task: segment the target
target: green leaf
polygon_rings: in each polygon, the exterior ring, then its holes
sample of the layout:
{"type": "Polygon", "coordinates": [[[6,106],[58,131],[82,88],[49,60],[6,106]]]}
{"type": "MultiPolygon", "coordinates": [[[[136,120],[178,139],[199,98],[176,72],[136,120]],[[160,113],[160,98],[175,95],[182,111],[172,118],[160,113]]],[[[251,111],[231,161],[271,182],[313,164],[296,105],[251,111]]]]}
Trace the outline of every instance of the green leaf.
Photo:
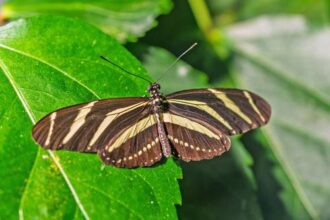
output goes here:
{"type": "MultiPolygon", "coordinates": [[[[330,140],[329,136],[330,126],[330,100],[329,96],[330,88],[329,62],[330,54],[328,49],[330,44],[330,30],[326,29],[315,32],[311,32],[302,17],[276,17],[270,18],[265,17],[235,26],[228,31],[233,40],[233,48],[237,54],[233,68],[239,82],[246,87],[265,97],[271,104],[273,111],[273,115],[269,125],[265,129],[269,145],[275,156],[278,164],[285,173],[293,192],[283,191],[281,196],[292,216],[301,219],[305,218],[322,219],[329,219],[330,211],[328,207],[330,195],[330,176],[329,172],[330,160],[330,140]],[[297,199],[304,208],[306,215],[302,217],[297,199]]],[[[285,182],[284,187],[288,189],[285,182]]]]}
{"type": "MultiPolygon", "coordinates": [[[[222,156],[208,161],[203,161],[186,163],[182,162],[184,177],[182,184],[183,203],[179,210],[179,214],[182,219],[262,219],[262,216],[255,192],[255,181],[251,170],[252,160],[250,156],[238,141],[234,140],[233,145],[230,151],[222,156]]],[[[206,74],[195,69],[183,61],[179,61],[161,80],[161,85],[167,93],[174,92],[183,89],[208,87],[206,74]]],[[[176,57],[163,49],[155,47],[147,47],[144,52],[140,52],[140,56],[145,66],[156,80],[165,71],[176,58],[176,57]]]]}
{"type": "Polygon", "coordinates": [[[144,33],[156,25],[155,17],[161,14],[169,13],[172,5],[170,0],[136,0],[114,1],[105,0],[99,1],[83,0],[79,1],[57,0],[9,0],[4,5],[1,13],[4,18],[14,19],[39,14],[50,14],[70,16],[84,20],[96,26],[103,31],[115,37],[121,41],[136,41],[137,38],[143,36],[144,33]]]}
{"type": "Polygon", "coordinates": [[[45,151],[33,142],[31,136],[31,128],[36,121],[49,112],[61,107],[102,98],[144,95],[147,85],[145,81],[124,73],[118,68],[101,60],[98,56],[103,55],[127,70],[144,77],[149,78],[142,65],[126,50],[113,39],[95,28],[77,21],[62,17],[43,16],[17,20],[0,28],[0,158],[0,199],[0,219],[35,219],[176,219],[176,205],[181,203],[177,178],[181,178],[181,170],[172,159],[152,168],[122,169],[104,166],[97,155],[65,151],[57,152],[45,151]]]}

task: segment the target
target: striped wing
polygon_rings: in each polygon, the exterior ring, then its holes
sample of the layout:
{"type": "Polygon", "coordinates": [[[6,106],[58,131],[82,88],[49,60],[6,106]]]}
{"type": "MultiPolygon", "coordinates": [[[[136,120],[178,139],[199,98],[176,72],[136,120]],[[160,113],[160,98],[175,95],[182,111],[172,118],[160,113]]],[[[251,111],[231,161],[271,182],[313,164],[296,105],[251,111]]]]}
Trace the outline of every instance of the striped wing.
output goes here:
{"type": "Polygon", "coordinates": [[[146,117],[149,113],[150,106],[148,98],[120,98],[118,99],[106,99],[72,106],[61,109],[49,114],[39,121],[34,127],[32,133],[36,142],[46,149],[57,150],[63,149],[84,152],[96,152],[108,145],[117,133],[125,129],[137,120],[135,119],[146,117]]]}
{"type": "Polygon", "coordinates": [[[170,94],[167,98],[169,105],[169,112],[173,114],[179,115],[191,120],[200,122],[204,125],[209,125],[219,130],[223,133],[229,135],[239,134],[266,124],[269,120],[271,113],[270,105],[263,99],[254,93],[247,91],[235,89],[198,89],[194,90],[188,90],[170,94]]]}
{"type": "Polygon", "coordinates": [[[242,133],[261,126],[267,123],[270,117],[271,109],[269,105],[265,100],[251,92],[234,89],[197,89],[193,90],[181,91],[167,96],[168,105],[167,112],[163,113],[163,118],[170,143],[173,146],[178,157],[185,161],[195,160],[210,159],[230,149],[230,140],[228,135],[232,135],[242,133]]]}
{"type": "Polygon", "coordinates": [[[100,152],[99,150],[99,155],[103,162],[108,165],[112,165],[118,167],[127,167],[127,168],[143,166],[151,166],[162,158],[161,146],[159,141],[156,122],[153,115],[151,113],[148,117],[142,118],[137,121],[125,130],[117,134],[115,138],[104,148],[100,152]]]}
{"type": "Polygon", "coordinates": [[[178,115],[167,112],[168,113],[163,113],[163,119],[165,124],[166,130],[170,143],[174,148],[173,154],[178,157],[187,162],[193,160],[193,161],[205,159],[210,159],[216,156],[220,155],[224,152],[229,150],[230,146],[230,140],[228,136],[227,136],[219,130],[212,127],[206,124],[192,120],[186,118],[178,115]]]}

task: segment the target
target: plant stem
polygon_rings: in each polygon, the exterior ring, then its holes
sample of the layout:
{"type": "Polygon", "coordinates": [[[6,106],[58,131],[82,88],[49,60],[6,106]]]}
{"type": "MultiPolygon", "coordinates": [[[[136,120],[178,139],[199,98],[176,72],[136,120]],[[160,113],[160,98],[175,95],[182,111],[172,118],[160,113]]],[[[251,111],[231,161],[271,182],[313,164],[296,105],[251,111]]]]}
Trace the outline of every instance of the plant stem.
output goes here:
{"type": "Polygon", "coordinates": [[[213,23],[212,20],[210,13],[207,6],[205,2],[205,0],[189,0],[189,3],[199,28],[202,32],[206,39],[212,46],[217,54],[220,58],[224,58],[228,57],[229,52],[227,46],[227,40],[224,36],[224,34],[221,30],[220,28],[216,28],[213,23]]]}
{"type": "Polygon", "coordinates": [[[197,23],[200,29],[207,38],[208,33],[213,27],[212,20],[206,4],[204,0],[189,0],[189,3],[195,17],[197,23]]]}
{"type": "Polygon", "coordinates": [[[330,21],[329,22],[330,16],[329,18],[330,14],[330,1],[328,0],[324,0],[325,14],[325,21],[326,25],[328,25],[330,21]]]}

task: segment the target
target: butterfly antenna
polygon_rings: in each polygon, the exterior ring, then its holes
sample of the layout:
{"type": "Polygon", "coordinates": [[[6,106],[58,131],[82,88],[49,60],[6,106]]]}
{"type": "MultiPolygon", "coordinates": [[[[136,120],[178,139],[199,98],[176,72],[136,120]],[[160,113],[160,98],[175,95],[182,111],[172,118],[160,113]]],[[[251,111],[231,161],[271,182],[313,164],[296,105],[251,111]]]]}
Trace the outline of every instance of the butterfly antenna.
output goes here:
{"type": "Polygon", "coordinates": [[[101,55],[100,58],[101,58],[111,64],[115,66],[124,72],[128,74],[144,80],[151,84],[153,82],[149,80],[136,74],[132,73],[128,71],[122,67],[111,61],[107,58],[101,55]]]}
{"type": "Polygon", "coordinates": [[[157,82],[166,74],[170,71],[168,70],[171,70],[176,63],[186,54],[196,46],[197,46],[197,43],[196,42],[194,43],[180,55],[177,58],[161,75],[156,81],[157,82]]]}

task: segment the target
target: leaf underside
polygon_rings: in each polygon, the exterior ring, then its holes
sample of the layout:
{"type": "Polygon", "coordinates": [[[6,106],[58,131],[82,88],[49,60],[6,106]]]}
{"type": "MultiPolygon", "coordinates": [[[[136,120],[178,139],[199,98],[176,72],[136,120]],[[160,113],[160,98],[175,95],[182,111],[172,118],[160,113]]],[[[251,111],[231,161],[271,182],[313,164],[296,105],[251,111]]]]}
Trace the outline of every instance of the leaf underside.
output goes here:
{"type": "MultiPolygon", "coordinates": [[[[330,215],[330,211],[327,207],[330,201],[330,177],[329,173],[330,159],[330,138],[329,134],[330,128],[330,100],[329,96],[330,86],[329,64],[330,54],[327,45],[330,45],[330,30],[326,29],[313,33],[309,30],[302,17],[280,17],[270,18],[264,17],[250,22],[244,23],[229,30],[233,40],[234,49],[237,53],[233,70],[237,75],[240,82],[245,86],[263,95],[270,103],[273,109],[272,120],[266,129],[266,133],[269,145],[280,167],[284,172],[290,185],[290,191],[287,189],[282,192],[281,196],[291,214],[298,219],[307,218],[316,218],[325,219],[330,215]]],[[[278,175],[278,170],[274,170],[275,174],[278,175]]]]}

